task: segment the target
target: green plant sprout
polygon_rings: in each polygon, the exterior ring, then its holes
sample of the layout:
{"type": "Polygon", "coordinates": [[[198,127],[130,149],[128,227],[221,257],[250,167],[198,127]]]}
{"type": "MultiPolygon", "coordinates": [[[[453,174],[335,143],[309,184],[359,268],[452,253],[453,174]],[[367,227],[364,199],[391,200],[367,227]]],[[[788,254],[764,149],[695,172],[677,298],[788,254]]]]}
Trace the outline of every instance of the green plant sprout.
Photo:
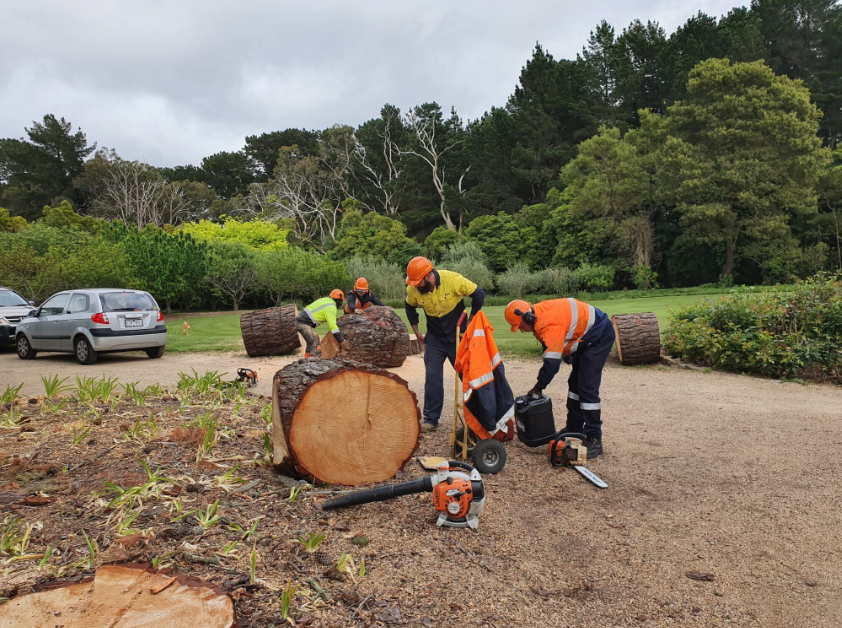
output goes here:
{"type": "Polygon", "coordinates": [[[40,375],[44,388],[47,399],[52,400],[58,395],[73,389],[72,386],[64,383],[70,378],[66,377],[61,379],[57,374],[46,378],[42,373],[40,375]]]}
{"type": "Polygon", "coordinates": [[[311,532],[306,539],[300,535],[297,538],[304,547],[308,554],[312,554],[316,552],[321,544],[327,536],[323,533],[315,534],[311,532]]]}

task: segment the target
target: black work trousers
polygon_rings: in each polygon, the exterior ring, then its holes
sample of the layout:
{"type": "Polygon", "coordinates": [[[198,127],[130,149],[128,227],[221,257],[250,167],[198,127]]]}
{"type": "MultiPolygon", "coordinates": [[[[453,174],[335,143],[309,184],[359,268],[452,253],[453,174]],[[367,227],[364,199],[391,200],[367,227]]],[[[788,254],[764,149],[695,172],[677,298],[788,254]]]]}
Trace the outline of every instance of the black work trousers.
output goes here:
{"type": "Polygon", "coordinates": [[[580,342],[576,352],[572,356],[572,369],[568,380],[567,419],[565,431],[581,432],[590,437],[602,439],[601,401],[599,393],[603,369],[615,340],[615,332],[610,321],[607,317],[591,329],[580,342]]]}
{"type": "Polygon", "coordinates": [[[451,365],[455,365],[456,349],[456,337],[449,340],[436,335],[428,334],[425,338],[424,360],[425,366],[425,380],[424,397],[423,420],[433,425],[438,425],[442,410],[444,397],[443,378],[443,367],[445,360],[449,360],[451,365]]]}

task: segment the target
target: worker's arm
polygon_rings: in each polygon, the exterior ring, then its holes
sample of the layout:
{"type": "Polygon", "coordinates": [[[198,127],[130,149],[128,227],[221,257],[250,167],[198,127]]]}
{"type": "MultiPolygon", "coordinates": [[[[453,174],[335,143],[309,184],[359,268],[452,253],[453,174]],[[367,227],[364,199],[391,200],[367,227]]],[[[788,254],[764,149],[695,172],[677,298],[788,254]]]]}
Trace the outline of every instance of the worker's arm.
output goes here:
{"type": "Polygon", "coordinates": [[[372,291],[371,296],[371,302],[373,305],[380,306],[385,306],[385,302],[384,304],[380,299],[376,297],[376,296],[372,291]]]}
{"type": "MultiPolygon", "coordinates": [[[[344,345],[345,341],[344,337],[338,327],[337,322],[337,308],[334,306],[325,309],[325,316],[329,329],[340,345],[344,345]]],[[[346,344],[343,348],[347,348],[346,344]]]]}
{"type": "Polygon", "coordinates": [[[530,395],[540,396],[542,391],[548,386],[560,369],[563,356],[564,340],[566,333],[566,329],[559,335],[558,330],[551,330],[553,337],[549,339],[549,343],[545,343],[541,338],[538,339],[542,342],[543,352],[543,363],[541,368],[538,373],[537,382],[530,392],[530,395]]]}
{"type": "Polygon", "coordinates": [[[414,301],[410,302],[410,296],[408,295],[405,301],[405,311],[408,321],[414,332],[417,339],[423,342],[425,338],[419,329],[419,316],[417,312],[417,305],[414,301]]]}
{"type": "Polygon", "coordinates": [[[470,294],[471,300],[471,307],[470,318],[473,319],[477,312],[479,312],[483,306],[486,294],[481,287],[477,286],[473,293],[470,294]]]}
{"type": "Polygon", "coordinates": [[[355,313],[357,308],[357,299],[355,294],[352,290],[347,297],[346,308],[346,312],[351,313],[355,313]]]}

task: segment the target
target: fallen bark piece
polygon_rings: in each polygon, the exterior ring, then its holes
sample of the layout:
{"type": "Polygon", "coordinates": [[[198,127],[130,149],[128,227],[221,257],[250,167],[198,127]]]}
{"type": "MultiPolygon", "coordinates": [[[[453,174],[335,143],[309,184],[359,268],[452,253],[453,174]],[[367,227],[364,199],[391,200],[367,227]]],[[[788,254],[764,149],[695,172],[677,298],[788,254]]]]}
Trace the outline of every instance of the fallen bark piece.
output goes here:
{"type": "Polygon", "coordinates": [[[300,346],[300,340],[295,327],[295,319],[297,315],[297,308],[295,304],[290,304],[279,307],[260,310],[243,314],[240,319],[240,325],[245,348],[250,357],[286,355],[295,352],[300,346]]]}
{"type": "Polygon", "coordinates": [[[415,394],[408,387],[406,382],[395,374],[368,364],[342,360],[300,360],[276,372],[273,384],[273,427],[274,461],[286,473],[292,473],[313,483],[327,483],[354,486],[391,479],[410,460],[418,444],[420,415],[415,394]]]}
{"type": "Polygon", "coordinates": [[[620,362],[624,365],[635,365],[659,362],[661,353],[660,335],[657,317],[655,313],[648,312],[644,313],[622,314],[611,316],[616,335],[616,345],[620,362]]]}
{"type": "Polygon", "coordinates": [[[348,349],[340,350],[337,342],[331,343],[332,334],[328,333],[322,343],[322,359],[337,358],[362,362],[385,368],[399,367],[403,364],[411,349],[410,338],[405,324],[391,308],[383,306],[372,306],[358,313],[344,315],[338,319],[337,324],[344,337],[348,342],[348,349]]]}
{"type": "Polygon", "coordinates": [[[206,583],[151,572],[139,565],[108,565],[97,569],[94,580],[52,589],[15,598],[0,607],[0,628],[25,628],[60,625],[64,628],[127,628],[139,626],[146,628],[175,628],[183,626],[201,626],[205,628],[230,628],[235,625],[233,604],[230,598],[206,583]]]}
{"type": "Polygon", "coordinates": [[[700,581],[712,582],[715,580],[715,576],[709,573],[693,572],[686,572],[686,577],[693,580],[700,581]]]}

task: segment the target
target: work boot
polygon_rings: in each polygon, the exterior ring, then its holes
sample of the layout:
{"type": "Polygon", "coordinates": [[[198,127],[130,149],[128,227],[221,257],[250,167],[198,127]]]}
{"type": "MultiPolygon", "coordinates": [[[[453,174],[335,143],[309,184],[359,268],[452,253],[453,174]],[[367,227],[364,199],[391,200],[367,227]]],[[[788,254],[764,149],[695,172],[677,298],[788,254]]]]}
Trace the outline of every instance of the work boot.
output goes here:
{"type": "Polygon", "coordinates": [[[603,448],[601,439],[589,437],[584,440],[584,444],[587,449],[587,459],[590,460],[595,458],[603,454],[603,448]]]}
{"type": "Polygon", "coordinates": [[[421,431],[427,433],[427,432],[431,432],[437,429],[438,425],[435,425],[426,421],[422,421],[420,425],[421,431]]]}

